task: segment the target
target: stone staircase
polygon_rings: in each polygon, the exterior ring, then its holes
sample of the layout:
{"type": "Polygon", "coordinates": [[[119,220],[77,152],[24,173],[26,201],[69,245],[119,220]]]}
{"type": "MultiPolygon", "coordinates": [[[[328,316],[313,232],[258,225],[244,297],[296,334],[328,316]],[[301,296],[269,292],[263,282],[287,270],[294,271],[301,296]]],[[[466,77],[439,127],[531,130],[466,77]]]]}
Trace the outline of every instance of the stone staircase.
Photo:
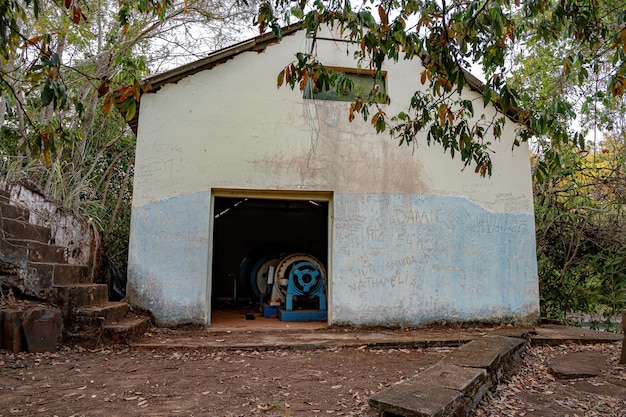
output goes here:
{"type": "Polygon", "coordinates": [[[32,212],[11,202],[11,196],[9,192],[0,189],[0,284],[6,287],[11,287],[28,296],[43,300],[59,308],[62,318],[61,343],[92,348],[103,344],[128,342],[144,333],[148,326],[149,321],[147,317],[131,313],[128,305],[125,301],[109,302],[107,284],[94,284],[91,268],[85,265],[72,264],[67,260],[72,260],[68,248],[55,245],[50,228],[33,224],[29,221],[32,212]]]}

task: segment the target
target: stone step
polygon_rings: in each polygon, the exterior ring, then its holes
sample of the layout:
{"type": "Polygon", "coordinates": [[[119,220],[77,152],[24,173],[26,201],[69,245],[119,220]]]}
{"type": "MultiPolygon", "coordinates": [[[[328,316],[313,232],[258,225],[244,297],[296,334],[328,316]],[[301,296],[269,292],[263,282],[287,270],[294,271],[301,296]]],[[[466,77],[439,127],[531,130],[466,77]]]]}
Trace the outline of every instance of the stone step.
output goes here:
{"type": "Polygon", "coordinates": [[[80,265],[58,264],[48,264],[54,266],[54,279],[53,281],[54,285],[66,285],[79,283],[82,284],[88,284],[92,282],[92,279],[90,275],[90,268],[86,266],[80,265]]]}
{"type": "Polygon", "coordinates": [[[1,218],[2,237],[6,239],[11,239],[30,240],[45,243],[51,243],[51,232],[49,228],[43,227],[19,220],[5,218],[1,218]]]}
{"type": "Polygon", "coordinates": [[[80,307],[76,308],[76,315],[78,320],[82,322],[92,322],[97,321],[104,324],[108,324],[120,321],[128,314],[128,303],[121,301],[118,302],[108,302],[100,306],[80,307]]]}
{"type": "MultiPolygon", "coordinates": [[[[14,239],[5,239],[6,243],[16,248],[25,249],[28,261],[33,262],[39,262],[56,263],[60,264],[67,263],[67,249],[61,246],[39,242],[37,241],[14,239]]],[[[0,248],[2,248],[2,243],[0,238],[0,248]]]]}
{"type": "Polygon", "coordinates": [[[148,317],[134,314],[129,314],[123,319],[117,322],[104,325],[104,339],[107,343],[116,344],[127,344],[132,341],[142,337],[149,327],[150,321],[148,317]]]}
{"type": "Polygon", "coordinates": [[[71,307],[72,309],[82,307],[97,306],[101,306],[108,302],[108,286],[105,284],[91,284],[77,284],[57,285],[53,286],[57,294],[55,302],[57,305],[61,305],[71,307]]]}
{"type": "Polygon", "coordinates": [[[116,344],[126,344],[142,336],[146,332],[150,320],[146,317],[131,314],[117,321],[106,324],[100,324],[84,328],[74,327],[65,329],[62,340],[64,344],[92,349],[105,345],[116,344]]]}
{"type": "Polygon", "coordinates": [[[103,343],[104,326],[109,324],[116,323],[123,320],[128,312],[128,304],[125,302],[107,302],[99,306],[88,306],[78,307],[66,312],[63,340],[66,343],[90,348],[103,343]]]}
{"type": "Polygon", "coordinates": [[[53,286],[76,284],[88,284],[92,282],[90,275],[90,269],[82,265],[71,265],[63,263],[30,262],[27,264],[30,282],[38,281],[41,288],[49,288],[53,286]]]}
{"type": "Polygon", "coordinates": [[[0,237],[0,259],[6,262],[9,262],[23,266],[25,264],[28,257],[28,249],[23,246],[15,244],[11,241],[0,237]]]}
{"type": "Polygon", "coordinates": [[[488,390],[492,389],[500,380],[504,372],[521,353],[526,343],[524,339],[500,336],[487,335],[479,339],[476,339],[460,347],[446,356],[434,366],[409,379],[388,388],[370,397],[369,405],[382,411],[380,416],[409,417],[445,417],[468,416],[488,390]]]}
{"type": "Polygon", "coordinates": [[[0,198],[0,217],[23,221],[28,222],[30,217],[30,213],[28,209],[8,203],[8,201],[0,198]]]}

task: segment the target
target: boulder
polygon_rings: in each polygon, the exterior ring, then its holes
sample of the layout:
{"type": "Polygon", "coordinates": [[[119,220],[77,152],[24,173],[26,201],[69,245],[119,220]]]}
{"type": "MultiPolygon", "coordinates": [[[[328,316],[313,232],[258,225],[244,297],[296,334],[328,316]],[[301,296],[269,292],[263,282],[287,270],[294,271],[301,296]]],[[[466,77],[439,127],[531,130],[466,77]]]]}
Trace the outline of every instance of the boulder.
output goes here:
{"type": "Polygon", "coordinates": [[[26,341],[27,349],[30,353],[45,352],[52,352],[56,351],[61,333],[62,319],[60,310],[56,308],[43,307],[26,311],[22,324],[26,341]]]}

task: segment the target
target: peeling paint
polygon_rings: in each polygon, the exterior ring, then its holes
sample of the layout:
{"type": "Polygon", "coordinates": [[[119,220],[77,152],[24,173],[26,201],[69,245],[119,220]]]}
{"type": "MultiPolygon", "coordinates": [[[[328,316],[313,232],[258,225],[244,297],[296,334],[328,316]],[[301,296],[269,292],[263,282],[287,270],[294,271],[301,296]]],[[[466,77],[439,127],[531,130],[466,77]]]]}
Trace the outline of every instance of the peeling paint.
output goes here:
{"type": "Polygon", "coordinates": [[[444,320],[465,321],[534,315],[538,312],[538,291],[533,217],[531,213],[493,213],[462,197],[393,195],[338,195],[335,199],[335,236],[332,246],[342,248],[334,258],[333,312],[336,322],[358,325],[381,325],[395,322],[415,325],[444,320]]]}
{"type": "Polygon", "coordinates": [[[160,324],[174,325],[184,322],[204,322],[207,314],[209,241],[209,211],[210,193],[200,193],[161,201],[134,211],[131,223],[131,235],[129,247],[129,263],[127,293],[127,299],[132,304],[152,312],[160,324]]]}

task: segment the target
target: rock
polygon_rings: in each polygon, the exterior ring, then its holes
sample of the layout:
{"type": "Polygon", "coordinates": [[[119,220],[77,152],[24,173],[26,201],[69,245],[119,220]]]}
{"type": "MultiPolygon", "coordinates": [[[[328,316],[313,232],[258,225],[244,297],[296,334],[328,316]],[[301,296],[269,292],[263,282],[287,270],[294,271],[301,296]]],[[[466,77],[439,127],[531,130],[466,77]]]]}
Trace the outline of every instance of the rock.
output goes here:
{"type": "Polygon", "coordinates": [[[0,348],[11,350],[13,353],[17,353],[23,350],[25,346],[25,342],[22,336],[22,329],[21,325],[25,311],[13,309],[2,309],[0,312],[0,348]]]}
{"type": "Polygon", "coordinates": [[[593,383],[586,380],[578,380],[571,386],[577,390],[583,392],[590,393],[603,396],[611,396],[615,398],[621,398],[624,394],[624,387],[610,383],[610,379],[605,383],[600,384],[595,382],[593,383]]]}
{"type": "Polygon", "coordinates": [[[601,375],[605,362],[603,355],[593,352],[573,352],[554,359],[548,363],[549,372],[558,378],[567,379],[591,377],[601,375]]]}
{"type": "Polygon", "coordinates": [[[44,307],[27,311],[22,322],[22,326],[26,340],[27,350],[32,353],[43,352],[52,352],[56,351],[61,331],[62,319],[60,310],[55,308],[48,308],[44,307]]]}

